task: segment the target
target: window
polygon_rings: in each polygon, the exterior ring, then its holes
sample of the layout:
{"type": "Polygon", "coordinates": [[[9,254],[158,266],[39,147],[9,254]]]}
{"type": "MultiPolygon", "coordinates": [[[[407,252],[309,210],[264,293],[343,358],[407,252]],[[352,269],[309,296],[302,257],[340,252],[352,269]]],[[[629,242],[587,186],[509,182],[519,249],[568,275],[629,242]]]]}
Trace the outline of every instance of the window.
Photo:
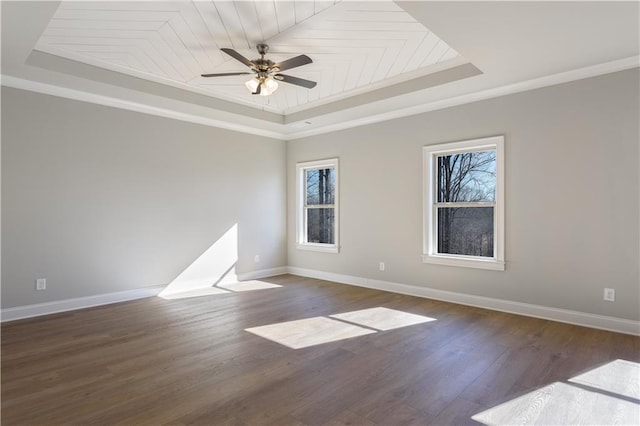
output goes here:
{"type": "Polygon", "coordinates": [[[325,160],[301,163],[297,163],[297,248],[337,253],[339,248],[338,241],[338,159],[325,160]]]}
{"type": "Polygon", "coordinates": [[[500,270],[504,270],[504,207],[503,162],[504,136],[486,138],[424,147],[424,177],[425,185],[423,262],[430,263],[500,270]]]}

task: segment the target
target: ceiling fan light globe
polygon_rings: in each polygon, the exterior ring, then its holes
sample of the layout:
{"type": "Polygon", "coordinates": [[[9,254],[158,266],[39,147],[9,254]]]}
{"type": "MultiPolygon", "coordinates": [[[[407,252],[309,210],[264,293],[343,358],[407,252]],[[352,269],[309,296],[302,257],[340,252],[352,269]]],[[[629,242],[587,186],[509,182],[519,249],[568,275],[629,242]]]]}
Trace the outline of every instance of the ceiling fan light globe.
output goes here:
{"type": "Polygon", "coordinates": [[[261,93],[259,94],[263,96],[268,96],[270,95],[277,90],[278,86],[278,84],[273,78],[269,77],[262,83],[261,93]]]}
{"type": "Polygon", "coordinates": [[[255,77],[245,82],[245,85],[247,88],[251,93],[255,93],[260,83],[259,79],[256,77],[255,77]]]}

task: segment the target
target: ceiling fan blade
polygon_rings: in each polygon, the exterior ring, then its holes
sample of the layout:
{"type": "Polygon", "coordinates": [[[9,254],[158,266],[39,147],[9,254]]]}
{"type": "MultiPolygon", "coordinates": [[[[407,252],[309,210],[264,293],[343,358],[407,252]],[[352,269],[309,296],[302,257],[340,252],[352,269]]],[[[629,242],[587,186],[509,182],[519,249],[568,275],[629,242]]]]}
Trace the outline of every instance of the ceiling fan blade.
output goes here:
{"type": "Polygon", "coordinates": [[[230,56],[244,64],[249,67],[252,68],[254,67],[254,63],[233,49],[229,48],[221,48],[221,50],[230,56]]]}
{"type": "Polygon", "coordinates": [[[275,64],[273,67],[277,67],[279,71],[290,69],[311,63],[313,62],[311,58],[306,55],[300,55],[275,64]]]}
{"type": "Polygon", "coordinates": [[[317,83],[313,81],[308,80],[292,76],[280,74],[277,74],[273,77],[277,80],[296,85],[311,89],[317,85],[317,83]]]}
{"type": "Polygon", "coordinates": [[[228,76],[232,76],[243,75],[254,74],[251,72],[233,72],[231,73],[221,73],[205,74],[201,74],[201,77],[213,77],[228,76]]]}

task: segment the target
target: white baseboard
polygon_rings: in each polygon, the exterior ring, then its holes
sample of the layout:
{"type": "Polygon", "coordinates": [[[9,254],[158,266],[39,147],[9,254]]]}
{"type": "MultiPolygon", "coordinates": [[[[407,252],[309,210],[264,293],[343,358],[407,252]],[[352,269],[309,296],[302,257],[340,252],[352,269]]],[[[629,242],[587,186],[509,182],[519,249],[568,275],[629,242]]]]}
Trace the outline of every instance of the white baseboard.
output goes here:
{"type": "MultiPolygon", "coordinates": [[[[160,286],[148,287],[111,293],[63,300],[30,305],[1,309],[0,312],[0,322],[4,322],[33,317],[109,304],[149,297],[157,296],[166,286],[161,284],[160,286]]],[[[238,280],[242,281],[258,279],[287,273],[287,267],[278,267],[237,274],[238,280]]]]}
{"type": "Polygon", "coordinates": [[[2,309],[0,312],[0,321],[4,322],[50,314],[81,309],[103,305],[149,297],[157,296],[165,287],[163,284],[159,286],[147,287],[136,289],[84,297],[63,300],[30,305],[2,309]]]}
{"type": "MultiPolygon", "coordinates": [[[[263,278],[290,273],[296,275],[391,292],[443,301],[532,317],[634,335],[640,335],[640,322],[612,317],[591,314],[480,296],[471,295],[366,278],[295,267],[277,267],[238,274],[238,280],[243,281],[263,278]]],[[[4,322],[109,304],[149,297],[157,296],[166,286],[156,286],[98,295],[17,307],[0,309],[0,322],[4,322]]]]}
{"type": "Polygon", "coordinates": [[[403,284],[332,273],[295,267],[289,267],[287,272],[296,275],[391,292],[432,299],[488,309],[577,325],[634,335],[640,335],[640,321],[636,321],[548,307],[518,302],[465,294],[403,284]]]}
{"type": "Polygon", "coordinates": [[[277,267],[273,268],[260,270],[243,273],[238,273],[237,276],[239,281],[243,281],[252,280],[280,275],[288,273],[288,267],[277,267]]]}

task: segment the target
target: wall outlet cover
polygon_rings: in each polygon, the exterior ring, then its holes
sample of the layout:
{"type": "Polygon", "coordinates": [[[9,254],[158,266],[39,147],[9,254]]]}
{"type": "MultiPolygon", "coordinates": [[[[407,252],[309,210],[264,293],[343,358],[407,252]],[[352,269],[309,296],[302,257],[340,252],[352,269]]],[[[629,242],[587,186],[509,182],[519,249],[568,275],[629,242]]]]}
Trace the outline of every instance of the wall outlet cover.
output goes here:
{"type": "Polygon", "coordinates": [[[36,290],[39,291],[46,290],[46,278],[36,279],[36,290]]]}
{"type": "Polygon", "coordinates": [[[603,297],[605,301],[615,301],[615,289],[607,288],[605,288],[604,291],[604,297],[603,297]]]}

